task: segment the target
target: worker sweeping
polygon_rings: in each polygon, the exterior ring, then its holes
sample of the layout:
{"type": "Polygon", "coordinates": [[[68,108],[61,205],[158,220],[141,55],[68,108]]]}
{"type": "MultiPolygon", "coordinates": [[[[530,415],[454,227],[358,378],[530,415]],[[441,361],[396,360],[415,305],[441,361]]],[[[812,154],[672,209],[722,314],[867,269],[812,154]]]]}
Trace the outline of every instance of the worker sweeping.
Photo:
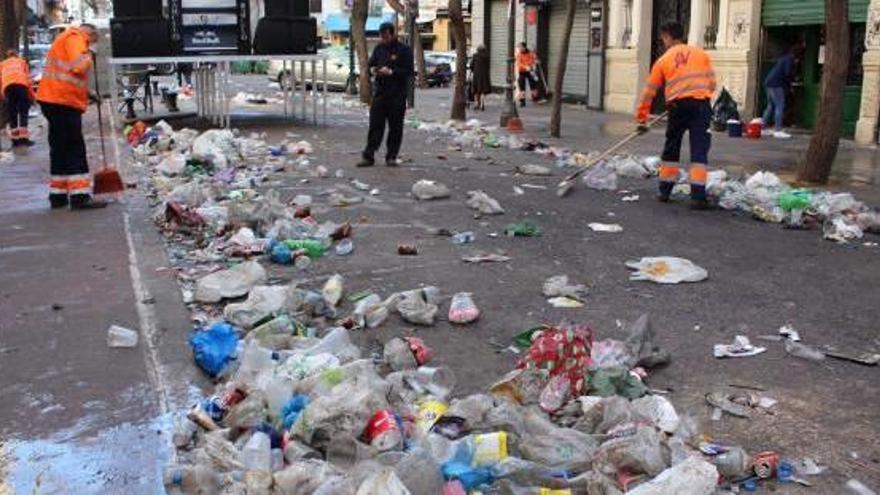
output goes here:
{"type": "Polygon", "coordinates": [[[29,71],[28,63],[20,57],[17,51],[11,49],[6,52],[6,57],[0,64],[0,98],[4,98],[8,115],[8,134],[14,146],[30,146],[34,144],[30,139],[28,127],[28,114],[34,99],[34,93],[32,87],[32,81],[29,71]]]}
{"type": "Polygon", "coordinates": [[[653,66],[636,112],[636,119],[641,129],[645,130],[652,102],[661,86],[665,85],[665,100],[669,115],[665,142],[659,172],[659,201],[668,202],[679,175],[680,150],[685,131],[689,132],[691,160],[689,175],[691,190],[691,208],[705,210],[708,206],[706,192],[708,154],[711,144],[709,129],[712,112],[710,102],[716,87],[716,79],[709,55],[700,48],[687,45],[684,41],[684,33],[682,25],[676,22],[668,22],[661,27],[661,38],[666,50],[653,66]]]}
{"type": "Polygon", "coordinates": [[[48,122],[51,170],[49,199],[51,208],[62,208],[68,206],[76,210],[103,208],[108,203],[92,198],[92,181],[89,171],[82,128],[82,115],[87,108],[90,98],[88,86],[89,74],[93,61],[90,48],[97,40],[97,30],[93,25],[83,24],[79,26],[70,27],[58,36],[52,44],[47,55],[41,81],[37,93],[37,99],[48,122]]]}

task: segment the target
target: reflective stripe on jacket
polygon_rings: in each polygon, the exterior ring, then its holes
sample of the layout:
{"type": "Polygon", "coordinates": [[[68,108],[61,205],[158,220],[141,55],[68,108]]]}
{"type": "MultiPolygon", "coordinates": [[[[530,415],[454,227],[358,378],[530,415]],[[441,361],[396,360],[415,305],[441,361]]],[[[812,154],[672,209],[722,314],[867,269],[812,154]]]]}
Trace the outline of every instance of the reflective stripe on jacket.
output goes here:
{"type": "Polygon", "coordinates": [[[6,59],[0,62],[0,94],[5,94],[6,89],[10,86],[17,84],[26,87],[33,100],[33,94],[29,70],[27,62],[18,56],[14,56],[6,59]]]}
{"type": "Polygon", "coordinates": [[[661,86],[665,85],[665,99],[667,103],[683,98],[706,99],[711,99],[714,94],[716,86],[716,78],[709,55],[700,48],[684,44],[679,44],[670,48],[655,62],[645,87],[641,94],[636,116],[637,121],[643,121],[647,120],[652,102],[661,86]]]}
{"type": "Polygon", "coordinates": [[[37,94],[37,100],[41,102],[61,105],[77,109],[84,113],[88,105],[88,74],[92,65],[92,61],[88,37],[84,32],[76,28],[69,28],[56,38],[47,55],[46,60],[37,94]]]}

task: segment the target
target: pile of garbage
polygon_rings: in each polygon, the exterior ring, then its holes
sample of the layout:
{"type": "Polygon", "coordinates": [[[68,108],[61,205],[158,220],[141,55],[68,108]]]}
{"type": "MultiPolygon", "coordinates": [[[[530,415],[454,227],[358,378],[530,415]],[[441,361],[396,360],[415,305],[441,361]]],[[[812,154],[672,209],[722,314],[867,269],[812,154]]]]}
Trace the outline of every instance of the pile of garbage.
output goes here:
{"type": "Polygon", "coordinates": [[[791,228],[821,228],[825,238],[839,242],[845,242],[861,239],[865,233],[880,233],[880,212],[855,199],[851,193],[837,193],[800,188],[792,188],[771,172],[760,171],[742,180],[727,180],[723,171],[716,171],[715,180],[710,180],[708,186],[709,194],[715,198],[722,209],[741,211],[752,214],[755,218],[766,222],[781,223],[791,228]]]}

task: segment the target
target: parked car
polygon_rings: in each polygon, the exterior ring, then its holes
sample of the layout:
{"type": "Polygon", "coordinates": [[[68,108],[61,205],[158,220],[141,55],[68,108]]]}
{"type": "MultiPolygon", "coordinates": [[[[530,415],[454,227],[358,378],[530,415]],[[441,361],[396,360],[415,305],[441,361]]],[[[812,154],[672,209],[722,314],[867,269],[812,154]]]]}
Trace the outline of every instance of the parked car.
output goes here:
{"type": "Polygon", "coordinates": [[[448,64],[454,75],[457,57],[455,52],[426,51],[425,53],[426,67],[430,68],[432,65],[438,65],[442,63],[448,64]]]}
{"type": "MultiPolygon", "coordinates": [[[[349,54],[346,48],[331,47],[320,51],[319,53],[327,56],[327,90],[345,91],[350,75],[349,66],[349,54]]],[[[269,79],[289,89],[293,89],[293,83],[300,77],[298,64],[296,68],[296,74],[291,74],[292,69],[289,65],[285,71],[281,60],[271,60],[267,74],[269,79]]],[[[311,80],[311,66],[306,64],[306,81],[311,80]]],[[[320,81],[322,69],[320,62],[316,67],[316,76],[320,81]]],[[[356,66],[353,74],[357,78],[358,71],[356,66]]],[[[306,84],[309,89],[311,84],[306,84]]]]}

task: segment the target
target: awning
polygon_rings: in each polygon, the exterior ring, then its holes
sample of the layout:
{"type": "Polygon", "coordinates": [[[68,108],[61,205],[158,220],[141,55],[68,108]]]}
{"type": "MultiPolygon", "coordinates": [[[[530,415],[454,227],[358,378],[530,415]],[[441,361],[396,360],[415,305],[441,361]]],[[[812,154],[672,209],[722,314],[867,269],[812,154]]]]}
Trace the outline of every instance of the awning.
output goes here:
{"type": "MultiPolygon", "coordinates": [[[[350,26],[350,20],[348,14],[335,13],[327,15],[324,21],[324,27],[327,32],[349,32],[350,26]]],[[[382,16],[372,16],[367,18],[366,27],[366,32],[377,32],[380,25],[384,22],[393,22],[394,18],[394,14],[385,14],[382,16]]]]}

